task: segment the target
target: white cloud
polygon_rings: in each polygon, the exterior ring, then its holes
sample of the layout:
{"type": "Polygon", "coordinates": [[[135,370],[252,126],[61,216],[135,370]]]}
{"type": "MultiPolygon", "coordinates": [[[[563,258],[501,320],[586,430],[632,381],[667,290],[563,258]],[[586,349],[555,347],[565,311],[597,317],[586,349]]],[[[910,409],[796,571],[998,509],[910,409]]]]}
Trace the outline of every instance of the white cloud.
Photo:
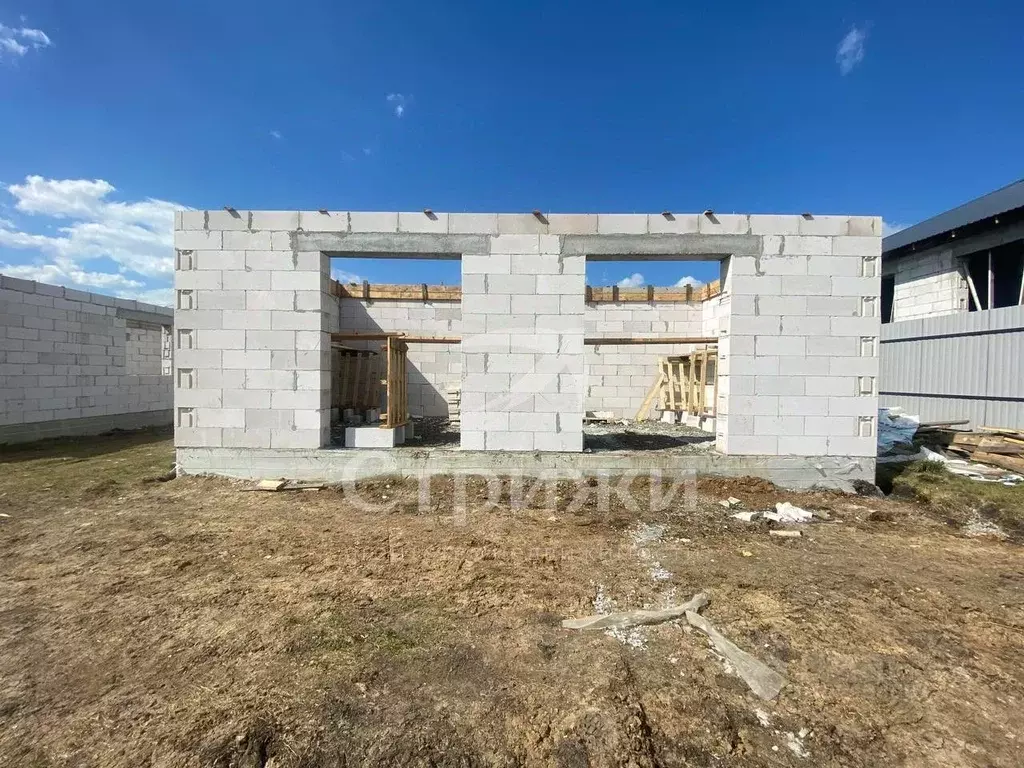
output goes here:
{"type": "Polygon", "coordinates": [[[867,35],[867,30],[853,26],[841,41],[837,48],[836,59],[841,75],[848,75],[865,57],[865,43],[867,35]]]}
{"type": "Polygon", "coordinates": [[[346,284],[349,283],[362,283],[364,279],[362,276],[337,268],[332,270],[331,275],[333,279],[340,283],[346,284]]]}
{"type": "Polygon", "coordinates": [[[277,130],[269,130],[269,135],[276,140],[280,140],[284,138],[281,132],[277,130]]]}
{"type": "Polygon", "coordinates": [[[394,105],[394,114],[399,118],[403,117],[406,110],[407,100],[406,96],[401,93],[389,93],[386,100],[394,105]]]}
{"type": "Polygon", "coordinates": [[[678,280],[675,284],[676,287],[684,287],[688,286],[699,287],[704,283],[692,276],[684,276],[678,280]]]}
{"type": "Polygon", "coordinates": [[[6,190],[15,200],[14,210],[33,218],[44,217],[68,223],[53,230],[6,221],[0,222],[0,247],[37,252],[32,264],[0,263],[0,271],[10,275],[87,289],[100,289],[127,297],[146,295],[169,297],[169,286],[173,273],[173,214],[181,205],[152,198],[134,202],[110,201],[109,197],[117,190],[106,180],[69,179],[58,180],[29,175],[22,184],[7,185],[6,190]],[[105,271],[89,262],[108,259],[117,265],[112,271],[105,271]]]}
{"type": "Polygon", "coordinates": [[[885,221],[884,218],[882,223],[883,237],[887,237],[900,231],[906,229],[909,225],[901,223],[885,221]]]}
{"type": "Polygon", "coordinates": [[[20,28],[13,28],[0,24],[0,60],[5,54],[11,57],[22,57],[31,49],[36,50],[52,46],[52,41],[42,30],[24,27],[20,28]]]}
{"type": "Polygon", "coordinates": [[[645,285],[643,273],[634,273],[631,275],[617,282],[618,287],[627,288],[633,288],[645,285]]]}

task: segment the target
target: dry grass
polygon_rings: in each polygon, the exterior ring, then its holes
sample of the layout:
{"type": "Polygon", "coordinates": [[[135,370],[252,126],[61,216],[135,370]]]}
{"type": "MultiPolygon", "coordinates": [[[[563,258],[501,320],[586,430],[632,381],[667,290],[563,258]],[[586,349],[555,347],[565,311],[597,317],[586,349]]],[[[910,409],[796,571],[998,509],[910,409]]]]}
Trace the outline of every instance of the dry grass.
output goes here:
{"type": "Polygon", "coordinates": [[[909,502],[781,492],[763,481],[702,479],[697,509],[600,512],[593,504],[486,508],[475,485],[465,523],[453,517],[451,482],[439,478],[429,509],[418,512],[416,486],[394,478],[360,484],[357,495],[378,505],[365,511],[343,492],[246,493],[243,484],[199,477],[152,483],[170,466],[172,450],[164,436],[148,433],[36,447],[0,455],[0,567],[0,764],[41,768],[81,766],[215,766],[226,768],[356,765],[755,766],[1017,766],[1024,682],[1024,573],[1017,544],[963,536],[939,515],[909,502]],[[712,592],[708,617],[737,643],[787,675],[791,682],[776,703],[759,702],[709,651],[704,639],[675,624],[648,629],[638,650],[604,634],[570,633],[559,628],[560,617],[590,613],[597,584],[623,608],[657,602],[670,588],[683,599],[702,587],[712,592]],[[716,501],[730,495],[758,509],[783,499],[829,511],[839,522],[815,524],[800,540],[777,540],[759,526],[732,521],[716,501]],[[665,537],[639,553],[627,533],[639,520],[666,525],[665,537]],[[807,758],[799,758],[787,743],[803,729],[807,758]],[[662,582],[650,578],[652,559],[672,574],[662,582]]]}

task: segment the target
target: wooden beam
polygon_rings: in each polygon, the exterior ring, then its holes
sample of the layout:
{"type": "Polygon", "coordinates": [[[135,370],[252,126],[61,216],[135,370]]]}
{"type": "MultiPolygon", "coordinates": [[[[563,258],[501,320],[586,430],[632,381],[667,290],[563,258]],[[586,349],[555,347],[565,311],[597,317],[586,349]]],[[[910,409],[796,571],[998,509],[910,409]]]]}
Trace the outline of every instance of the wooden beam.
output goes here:
{"type": "MultiPolygon", "coordinates": [[[[461,302],[462,291],[460,286],[412,284],[373,284],[366,281],[356,284],[343,284],[332,280],[330,290],[333,295],[343,298],[367,301],[398,301],[461,302]]],[[[647,286],[643,288],[594,287],[585,285],[584,294],[587,303],[619,302],[624,303],[675,302],[684,303],[705,301],[720,294],[720,286],[717,280],[695,291],[690,285],[684,288],[647,286]]]]}
{"type": "Polygon", "coordinates": [[[371,341],[376,340],[387,341],[391,339],[399,339],[407,344],[456,344],[461,343],[461,336],[425,336],[409,335],[403,332],[352,331],[342,331],[331,333],[332,341],[356,340],[371,341]]]}

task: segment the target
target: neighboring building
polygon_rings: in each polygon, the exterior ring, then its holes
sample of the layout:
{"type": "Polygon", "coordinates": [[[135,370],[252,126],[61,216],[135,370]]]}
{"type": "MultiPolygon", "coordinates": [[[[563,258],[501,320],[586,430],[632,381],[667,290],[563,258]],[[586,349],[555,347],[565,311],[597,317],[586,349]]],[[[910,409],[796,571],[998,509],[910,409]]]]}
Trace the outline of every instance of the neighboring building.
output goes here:
{"type": "Polygon", "coordinates": [[[0,275],[0,445],[56,437],[97,434],[114,429],[131,429],[172,423],[172,338],[173,312],[168,308],[0,275]]]}
{"type": "Polygon", "coordinates": [[[883,239],[881,300],[882,330],[880,405],[899,405],[929,421],[970,419],[973,426],[1024,427],[1024,179],[883,239]]]}

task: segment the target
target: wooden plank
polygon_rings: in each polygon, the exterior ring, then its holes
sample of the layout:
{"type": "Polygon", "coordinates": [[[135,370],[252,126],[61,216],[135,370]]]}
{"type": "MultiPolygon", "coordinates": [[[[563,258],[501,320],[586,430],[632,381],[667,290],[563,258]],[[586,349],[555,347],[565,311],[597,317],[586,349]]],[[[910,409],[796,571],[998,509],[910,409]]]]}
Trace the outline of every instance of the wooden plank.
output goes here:
{"type": "Polygon", "coordinates": [[[974,452],[971,457],[975,461],[992,465],[1020,474],[1024,474],[1024,458],[1020,458],[1011,456],[982,452],[974,452]]]}
{"type": "Polygon", "coordinates": [[[712,416],[717,419],[718,382],[718,365],[717,348],[714,352],[714,361],[715,373],[713,391],[712,416]]]}
{"type": "Polygon", "coordinates": [[[705,347],[702,353],[701,362],[701,372],[698,396],[697,401],[697,415],[703,415],[706,409],[707,372],[709,348],[705,347]]]}
{"type": "Polygon", "coordinates": [[[339,402],[338,407],[345,408],[349,405],[347,401],[348,393],[349,356],[342,353],[337,382],[337,386],[339,390],[339,402]]]}
{"type": "Polygon", "coordinates": [[[664,381],[664,374],[659,374],[656,380],[649,390],[635,417],[635,421],[643,421],[647,419],[647,415],[655,395],[659,392],[664,381]]]}
{"type": "Polygon", "coordinates": [[[364,354],[357,354],[354,361],[351,386],[352,398],[352,407],[359,409],[367,407],[361,402],[359,397],[360,389],[359,385],[363,374],[364,354]]]}

